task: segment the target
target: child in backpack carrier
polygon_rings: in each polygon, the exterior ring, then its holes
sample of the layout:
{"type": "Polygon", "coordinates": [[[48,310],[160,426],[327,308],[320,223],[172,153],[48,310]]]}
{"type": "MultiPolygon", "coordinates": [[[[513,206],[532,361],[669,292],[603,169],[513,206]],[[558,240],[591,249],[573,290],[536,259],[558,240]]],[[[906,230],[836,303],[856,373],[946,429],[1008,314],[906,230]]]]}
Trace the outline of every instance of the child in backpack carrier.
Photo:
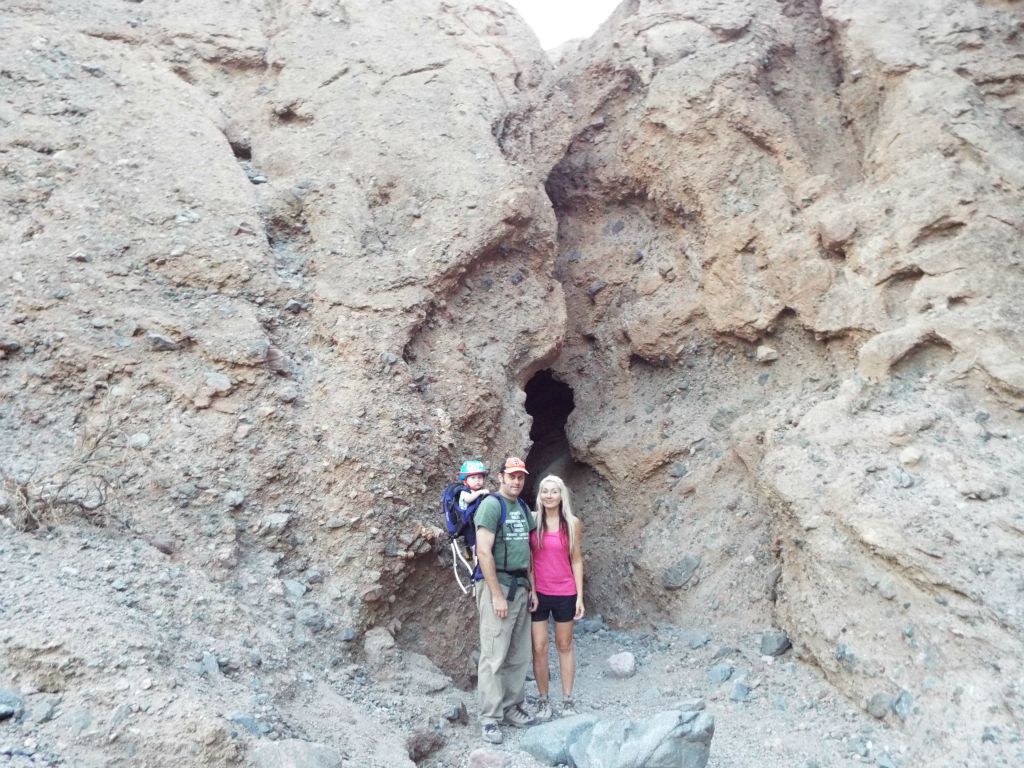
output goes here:
{"type": "Polygon", "coordinates": [[[483,496],[488,494],[489,490],[484,485],[488,470],[482,461],[464,461],[459,470],[459,478],[467,488],[459,493],[459,507],[461,511],[466,512],[472,504],[483,496]]]}
{"type": "Polygon", "coordinates": [[[471,577],[476,566],[475,547],[475,529],[473,523],[473,516],[482,498],[490,492],[484,485],[488,469],[482,461],[470,460],[462,463],[458,472],[459,482],[448,485],[442,494],[442,508],[451,542],[454,569],[457,582],[464,593],[468,594],[468,589],[460,576],[460,563],[465,570],[467,576],[471,577]]]}

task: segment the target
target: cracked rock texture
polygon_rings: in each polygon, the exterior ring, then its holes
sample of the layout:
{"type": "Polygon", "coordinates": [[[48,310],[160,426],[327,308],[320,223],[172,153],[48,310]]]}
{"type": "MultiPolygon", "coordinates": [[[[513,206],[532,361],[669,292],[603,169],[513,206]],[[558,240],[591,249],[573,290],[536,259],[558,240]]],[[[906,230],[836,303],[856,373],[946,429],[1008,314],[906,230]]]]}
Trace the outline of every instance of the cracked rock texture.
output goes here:
{"type": "MultiPolygon", "coordinates": [[[[1012,1],[625,0],[594,37],[546,57],[522,21],[503,3],[290,1],[12,2],[0,27],[0,471],[0,515],[16,541],[3,554],[40,562],[38,588],[63,597],[4,625],[0,682],[63,695],[68,712],[85,687],[115,714],[66,748],[73,763],[98,764],[99,742],[135,739],[116,708],[123,688],[150,690],[88,645],[110,628],[74,633],[75,608],[102,613],[93,593],[75,598],[77,577],[111,586],[118,621],[131,622],[138,664],[153,674],[185,664],[234,680],[254,637],[291,714],[266,713],[275,737],[324,741],[323,752],[399,765],[405,757],[372,752],[372,727],[346,703],[361,679],[347,664],[390,653],[376,639],[425,653],[461,681],[475,641],[471,604],[459,601],[436,534],[436,495],[462,458],[528,453],[534,477],[549,469],[567,476],[587,532],[588,609],[625,626],[730,624],[739,632],[777,626],[841,693],[904,734],[917,759],[963,764],[982,739],[992,761],[1017,759],[1023,724],[1024,464],[1024,12],[1012,1]],[[547,368],[575,394],[565,434],[544,435],[545,412],[526,413],[525,386],[547,368]],[[307,722],[317,706],[300,681],[329,667],[333,710],[353,725],[348,747],[307,722]],[[104,533],[98,574],[63,565],[53,535],[82,524],[104,533]],[[177,618],[176,631],[144,617],[160,609],[177,618]]],[[[124,764],[245,760],[233,734],[250,721],[190,719],[194,701],[233,701],[180,680],[185,689],[149,706],[181,721],[182,743],[139,739],[124,764]]],[[[446,679],[415,653],[392,681],[436,694],[446,679]]]]}

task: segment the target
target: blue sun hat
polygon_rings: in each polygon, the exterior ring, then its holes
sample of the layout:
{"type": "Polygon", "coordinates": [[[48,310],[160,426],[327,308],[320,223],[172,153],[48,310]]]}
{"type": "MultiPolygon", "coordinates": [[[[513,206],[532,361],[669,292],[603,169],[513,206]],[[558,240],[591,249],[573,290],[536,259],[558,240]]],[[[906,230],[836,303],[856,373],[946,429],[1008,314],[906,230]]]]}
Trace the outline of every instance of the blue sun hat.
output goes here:
{"type": "Polygon", "coordinates": [[[459,479],[463,481],[471,475],[487,475],[489,470],[483,462],[478,460],[468,460],[462,463],[459,472],[459,479]]]}

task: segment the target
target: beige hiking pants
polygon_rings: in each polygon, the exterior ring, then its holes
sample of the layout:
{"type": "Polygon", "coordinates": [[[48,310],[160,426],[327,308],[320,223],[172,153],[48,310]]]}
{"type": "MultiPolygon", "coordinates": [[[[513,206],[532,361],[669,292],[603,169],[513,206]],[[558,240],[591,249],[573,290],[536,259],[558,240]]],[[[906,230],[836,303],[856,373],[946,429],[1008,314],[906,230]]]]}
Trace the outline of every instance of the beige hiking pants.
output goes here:
{"type": "Polygon", "coordinates": [[[478,694],[482,724],[501,722],[506,710],[524,701],[526,674],[532,658],[530,615],[528,609],[529,587],[519,586],[505,619],[495,617],[490,590],[484,581],[477,581],[474,587],[479,619],[480,653],[478,668],[478,694]]]}

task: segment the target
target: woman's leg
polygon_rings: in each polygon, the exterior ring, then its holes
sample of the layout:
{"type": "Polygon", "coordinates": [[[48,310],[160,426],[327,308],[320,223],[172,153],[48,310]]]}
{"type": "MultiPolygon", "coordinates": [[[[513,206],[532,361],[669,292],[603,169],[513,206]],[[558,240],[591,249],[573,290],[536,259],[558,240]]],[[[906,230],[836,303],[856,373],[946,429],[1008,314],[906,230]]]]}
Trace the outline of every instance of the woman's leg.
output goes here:
{"type": "Polygon", "coordinates": [[[548,620],[534,621],[531,626],[533,653],[533,667],[539,695],[547,697],[549,690],[548,650],[549,646],[548,635],[548,620]]]}
{"type": "MultiPolygon", "coordinates": [[[[564,697],[572,697],[576,667],[576,660],[573,639],[574,621],[564,622],[555,622],[555,642],[558,653],[560,675],[564,697]]],[[[534,646],[536,654],[536,633],[534,646]]],[[[536,668],[536,655],[535,656],[535,670],[536,668]]],[[[548,683],[545,679],[545,688],[548,683]]],[[[547,674],[545,669],[545,678],[547,674]]]]}

